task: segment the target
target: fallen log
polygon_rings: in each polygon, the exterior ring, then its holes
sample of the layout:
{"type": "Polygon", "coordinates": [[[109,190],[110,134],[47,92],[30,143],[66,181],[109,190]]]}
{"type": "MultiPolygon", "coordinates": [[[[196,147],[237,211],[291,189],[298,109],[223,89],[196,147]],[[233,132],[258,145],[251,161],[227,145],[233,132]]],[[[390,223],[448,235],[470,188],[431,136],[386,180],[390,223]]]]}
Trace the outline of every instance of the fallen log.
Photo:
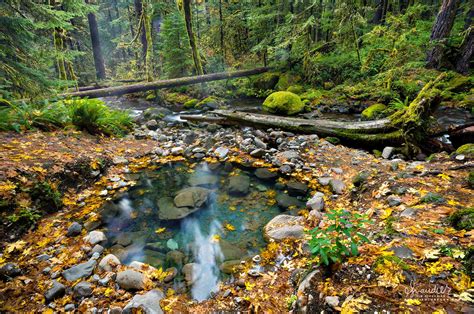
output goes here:
{"type": "MultiPolygon", "coordinates": [[[[436,88],[438,83],[445,78],[446,74],[441,74],[438,78],[426,84],[409,106],[387,118],[373,121],[351,122],[343,122],[319,119],[312,120],[242,112],[227,110],[217,110],[212,112],[221,120],[213,118],[216,123],[225,124],[235,123],[264,128],[276,128],[293,132],[317,134],[324,137],[332,136],[337,137],[347,143],[363,146],[404,145],[407,155],[415,155],[420,152],[420,147],[423,147],[424,140],[430,136],[428,124],[429,117],[440,101],[440,90],[436,88]]],[[[212,122],[211,117],[194,116],[186,115],[182,118],[192,121],[205,121],[212,122]]]]}
{"type": "Polygon", "coordinates": [[[93,90],[65,93],[60,95],[61,98],[74,97],[88,97],[93,98],[111,96],[117,96],[132,93],[158,89],[175,87],[207,82],[211,81],[222,80],[259,74],[269,71],[268,67],[255,68],[255,69],[230,72],[223,72],[203,75],[190,77],[185,77],[173,79],[134,84],[112,87],[97,89],[93,90]]]}

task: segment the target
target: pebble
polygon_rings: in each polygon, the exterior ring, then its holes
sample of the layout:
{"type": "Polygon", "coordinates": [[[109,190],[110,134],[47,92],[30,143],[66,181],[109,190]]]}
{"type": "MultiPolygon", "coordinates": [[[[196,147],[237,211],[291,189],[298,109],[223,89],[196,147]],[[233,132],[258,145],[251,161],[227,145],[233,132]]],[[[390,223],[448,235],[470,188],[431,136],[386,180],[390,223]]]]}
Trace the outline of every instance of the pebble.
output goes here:
{"type": "Polygon", "coordinates": [[[75,309],[75,305],[73,304],[66,304],[64,308],[65,311],[67,312],[74,311],[75,309]]]}
{"type": "Polygon", "coordinates": [[[77,222],[73,222],[69,227],[66,236],[69,237],[74,237],[81,234],[82,229],[82,225],[77,222]]]}

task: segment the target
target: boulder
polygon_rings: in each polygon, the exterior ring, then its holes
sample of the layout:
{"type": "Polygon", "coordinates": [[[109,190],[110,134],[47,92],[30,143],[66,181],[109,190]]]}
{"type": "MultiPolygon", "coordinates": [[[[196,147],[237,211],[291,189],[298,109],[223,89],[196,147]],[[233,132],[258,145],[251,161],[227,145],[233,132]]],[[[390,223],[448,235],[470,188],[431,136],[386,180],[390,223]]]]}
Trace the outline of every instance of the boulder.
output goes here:
{"type": "Polygon", "coordinates": [[[394,147],[390,147],[388,146],[384,148],[381,155],[384,159],[389,159],[393,154],[395,148],[394,147]]]}
{"type": "Polygon", "coordinates": [[[259,168],[255,170],[255,175],[258,179],[265,180],[273,180],[277,178],[278,176],[279,175],[275,172],[273,172],[266,168],[259,168]]]}
{"type": "Polygon", "coordinates": [[[219,178],[215,175],[209,173],[199,172],[194,172],[190,177],[188,181],[188,182],[191,186],[195,186],[210,187],[215,186],[219,182],[219,178]]]}
{"type": "Polygon", "coordinates": [[[66,236],[69,237],[74,237],[81,234],[82,229],[82,225],[76,222],[73,222],[69,227],[66,236]]]}
{"type": "Polygon", "coordinates": [[[362,118],[366,120],[370,120],[380,118],[384,116],[384,111],[388,108],[383,104],[375,104],[370,106],[363,111],[362,112],[362,118]]]}
{"type": "Polygon", "coordinates": [[[145,287],[146,283],[146,279],[145,275],[137,271],[133,270],[124,270],[126,271],[119,272],[117,275],[116,281],[121,288],[127,290],[143,290],[145,287]]]}
{"type": "Polygon", "coordinates": [[[22,272],[18,265],[15,263],[6,263],[6,264],[0,267],[0,279],[4,280],[8,280],[14,277],[19,276],[22,272]]]}
{"type": "Polygon", "coordinates": [[[95,267],[97,263],[95,260],[92,259],[88,261],[74,266],[70,268],[65,270],[62,272],[62,276],[68,281],[75,281],[79,279],[88,277],[92,274],[95,267]]]}
{"type": "Polygon", "coordinates": [[[119,259],[114,255],[112,254],[107,254],[99,263],[98,268],[103,271],[109,272],[113,271],[113,270],[116,266],[121,265],[121,263],[119,259]]]}
{"type": "Polygon", "coordinates": [[[232,195],[239,196],[243,196],[248,194],[249,193],[250,183],[250,179],[247,175],[241,174],[239,174],[239,175],[231,177],[229,180],[228,189],[228,193],[232,195]]]}
{"type": "Polygon", "coordinates": [[[308,190],[308,186],[306,184],[296,181],[290,181],[287,183],[287,187],[288,193],[290,196],[304,196],[306,195],[308,190]]]}
{"type": "Polygon", "coordinates": [[[275,92],[269,95],[265,100],[263,104],[263,109],[268,112],[272,113],[288,115],[293,115],[302,112],[304,109],[304,104],[301,100],[299,96],[291,92],[285,91],[281,91],[279,92],[275,92]]]}
{"type": "Polygon", "coordinates": [[[157,289],[154,289],[142,295],[135,295],[129,303],[124,307],[123,312],[124,314],[128,314],[142,312],[146,314],[160,314],[164,313],[160,306],[160,302],[165,296],[161,290],[157,289]]]}
{"type": "Polygon", "coordinates": [[[74,286],[73,291],[74,296],[76,299],[80,299],[88,297],[92,295],[92,287],[91,283],[83,281],[81,282],[80,282],[74,286]]]}
{"type": "Polygon", "coordinates": [[[172,198],[168,197],[164,197],[159,199],[157,203],[159,210],[159,218],[163,220],[174,220],[181,219],[198,210],[200,208],[182,207],[176,207],[172,198]]]}
{"type": "Polygon", "coordinates": [[[55,280],[53,280],[53,284],[51,288],[47,290],[44,296],[45,298],[45,303],[47,304],[54,300],[63,296],[64,296],[66,288],[63,284],[60,283],[55,280]]]}
{"type": "Polygon", "coordinates": [[[240,259],[245,256],[246,252],[241,248],[238,246],[223,239],[222,238],[219,242],[220,247],[224,258],[223,261],[236,260],[240,259]]]}
{"type": "Polygon", "coordinates": [[[90,231],[89,234],[84,237],[84,241],[92,245],[92,246],[105,242],[107,239],[104,233],[100,231],[90,231]]]}
{"type": "Polygon", "coordinates": [[[344,192],[345,188],[346,187],[344,182],[338,179],[331,179],[329,182],[329,184],[333,193],[337,194],[341,194],[344,192]]]}
{"type": "Polygon", "coordinates": [[[325,204],[324,199],[324,194],[320,192],[316,192],[313,196],[313,197],[308,200],[306,204],[306,207],[309,209],[313,210],[322,211],[324,207],[325,204]]]}
{"type": "Polygon", "coordinates": [[[196,278],[195,279],[194,273],[195,263],[188,263],[183,266],[182,271],[187,286],[189,286],[193,284],[196,278]]]}
{"type": "Polygon", "coordinates": [[[174,203],[176,207],[181,207],[200,208],[207,202],[210,192],[210,190],[200,187],[189,187],[191,188],[186,188],[179,191],[174,199],[174,203]]]}
{"type": "Polygon", "coordinates": [[[304,226],[303,228],[304,221],[303,217],[286,215],[278,215],[271,220],[264,228],[264,237],[267,241],[272,240],[279,242],[288,239],[300,239],[304,238],[304,226]]]}

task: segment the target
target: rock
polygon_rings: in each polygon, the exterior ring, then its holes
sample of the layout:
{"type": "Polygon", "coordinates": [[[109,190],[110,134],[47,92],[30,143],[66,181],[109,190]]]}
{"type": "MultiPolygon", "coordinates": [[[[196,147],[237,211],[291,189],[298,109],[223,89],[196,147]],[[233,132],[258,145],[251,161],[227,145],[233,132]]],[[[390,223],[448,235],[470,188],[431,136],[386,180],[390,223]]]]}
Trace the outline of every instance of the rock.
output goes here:
{"type": "Polygon", "coordinates": [[[121,265],[121,263],[119,259],[114,255],[113,254],[109,254],[102,258],[102,259],[99,263],[98,267],[100,270],[109,272],[113,271],[116,266],[121,265]]]}
{"type": "Polygon", "coordinates": [[[262,140],[257,137],[255,137],[254,140],[255,146],[258,148],[265,150],[267,149],[267,144],[262,141],[262,140]]]}
{"type": "Polygon", "coordinates": [[[99,255],[103,253],[104,249],[104,247],[98,244],[96,244],[92,249],[90,253],[93,255],[93,254],[98,253],[99,255]]]}
{"type": "Polygon", "coordinates": [[[0,278],[3,280],[8,280],[12,278],[20,275],[22,271],[16,263],[7,263],[1,267],[0,268],[0,278]]]}
{"type": "MultiPolygon", "coordinates": [[[[176,207],[172,198],[168,197],[164,197],[159,199],[157,203],[159,210],[159,218],[163,220],[174,220],[181,219],[198,210],[199,210],[199,207],[176,207]]],[[[177,200],[179,204],[183,204],[187,201],[187,204],[194,203],[196,204],[198,200],[195,200],[192,192],[186,196],[187,195],[181,195],[177,200]]],[[[196,189],[196,187],[188,189],[196,189]]],[[[202,196],[204,194],[198,194],[202,196]]]]}
{"type": "Polygon", "coordinates": [[[89,234],[84,237],[84,241],[92,245],[94,245],[102,243],[106,241],[107,239],[104,233],[100,231],[90,231],[89,234]]]}
{"type": "Polygon", "coordinates": [[[51,256],[47,254],[42,254],[38,256],[37,255],[37,260],[40,261],[46,261],[52,258],[51,257],[51,256]]]}
{"type": "Polygon", "coordinates": [[[416,216],[416,209],[408,207],[409,208],[407,208],[401,212],[400,216],[403,217],[408,218],[412,218],[416,216]]]}
{"type": "Polygon", "coordinates": [[[258,148],[254,150],[253,149],[250,153],[250,156],[257,158],[263,157],[265,154],[266,153],[264,149],[258,148]]]}
{"type": "Polygon", "coordinates": [[[370,172],[366,171],[362,171],[357,174],[357,175],[353,177],[352,182],[355,187],[360,187],[366,182],[370,175],[370,172]]]}
{"type": "Polygon", "coordinates": [[[189,187],[191,188],[186,188],[179,191],[174,199],[174,203],[176,207],[188,207],[194,209],[198,209],[202,207],[207,201],[210,193],[210,190],[200,187],[189,187]]]}
{"type": "Polygon", "coordinates": [[[196,172],[191,175],[191,176],[188,181],[188,182],[191,186],[195,186],[210,187],[215,186],[219,182],[219,178],[215,175],[207,173],[200,172],[196,172]]]}
{"type": "Polygon", "coordinates": [[[394,252],[395,256],[396,256],[399,258],[405,259],[408,258],[412,258],[413,256],[413,251],[409,248],[405,246],[396,246],[389,249],[389,250],[394,252]]]}
{"type": "Polygon", "coordinates": [[[92,287],[91,283],[83,281],[81,282],[80,282],[74,286],[73,290],[74,296],[76,299],[80,299],[88,297],[92,295],[92,287]]]}
{"type": "Polygon", "coordinates": [[[111,306],[107,312],[107,314],[122,314],[123,312],[122,308],[118,306],[111,306]]]}
{"type": "Polygon", "coordinates": [[[95,267],[97,263],[96,261],[92,259],[88,261],[74,266],[70,268],[65,270],[62,272],[62,276],[68,281],[75,281],[79,279],[88,277],[92,274],[95,267]]]}
{"type": "Polygon", "coordinates": [[[390,195],[387,199],[388,203],[390,207],[394,207],[400,205],[401,203],[401,199],[399,197],[392,195],[390,195]]]}
{"type": "Polygon", "coordinates": [[[278,176],[279,175],[275,172],[273,172],[266,168],[259,168],[255,170],[255,175],[258,179],[265,180],[273,180],[277,178],[278,176]]]}
{"type": "Polygon", "coordinates": [[[146,279],[145,275],[137,271],[133,270],[124,270],[126,271],[119,272],[117,275],[116,280],[118,284],[122,289],[129,290],[143,290],[145,287],[145,283],[146,279]]]}
{"type": "Polygon", "coordinates": [[[224,258],[223,261],[234,260],[240,260],[246,253],[246,251],[239,247],[239,246],[229,242],[224,239],[220,239],[219,242],[220,247],[224,258]]]}
{"type": "Polygon", "coordinates": [[[51,288],[47,290],[44,296],[45,298],[45,303],[47,304],[54,300],[63,296],[64,296],[66,288],[64,285],[55,280],[53,280],[53,284],[51,288]]]}
{"type": "Polygon", "coordinates": [[[273,113],[287,115],[293,115],[301,112],[304,108],[304,104],[301,100],[299,96],[293,93],[286,91],[281,91],[279,92],[275,92],[269,95],[265,100],[263,104],[263,109],[268,112],[273,113]]]}
{"type": "Polygon", "coordinates": [[[278,242],[287,239],[302,239],[304,236],[304,218],[295,216],[285,215],[278,215],[271,220],[264,228],[264,238],[268,241],[272,239],[278,242]]]}
{"type": "Polygon", "coordinates": [[[317,192],[307,201],[306,206],[309,209],[320,211],[322,211],[324,208],[325,203],[324,200],[324,193],[318,192],[317,192]]]}
{"type": "Polygon", "coordinates": [[[386,110],[386,106],[383,104],[375,104],[370,106],[369,107],[362,111],[361,115],[364,120],[369,120],[376,119],[384,116],[383,112],[386,110]]]}
{"type": "Polygon", "coordinates": [[[239,174],[239,175],[231,177],[229,180],[228,189],[228,193],[232,195],[239,196],[243,196],[249,193],[250,182],[250,178],[246,175],[242,174],[239,174]]]}
{"type": "Polygon", "coordinates": [[[129,162],[125,157],[121,156],[116,156],[118,157],[114,157],[112,161],[113,163],[113,164],[117,165],[122,164],[128,164],[129,162]]]}
{"type": "Polygon", "coordinates": [[[325,299],[325,303],[329,305],[330,307],[335,308],[339,306],[339,297],[337,296],[326,296],[325,299]]]}
{"type": "Polygon", "coordinates": [[[73,222],[69,227],[67,232],[66,235],[68,237],[74,237],[81,234],[82,229],[82,225],[76,222],[73,222]]]}
{"type": "Polygon", "coordinates": [[[157,121],[154,119],[152,119],[148,121],[145,124],[145,125],[149,130],[153,130],[153,131],[158,129],[159,125],[157,121]]]}
{"type": "Polygon", "coordinates": [[[135,295],[129,303],[124,307],[123,312],[124,314],[128,314],[142,312],[146,314],[160,314],[164,313],[160,306],[160,302],[165,296],[161,290],[157,289],[154,289],[142,295],[135,295]]]}
{"type": "Polygon", "coordinates": [[[288,151],[284,151],[276,154],[276,158],[279,159],[283,161],[287,161],[293,159],[297,159],[299,158],[299,154],[297,151],[289,150],[288,151]]]}
{"type": "Polygon", "coordinates": [[[177,276],[178,272],[177,268],[173,267],[171,267],[166,269],[167,276],[162,280],[166,283],[172,282],[171,281],[177,276]]]}
{"type": "Polygon", "coordinates": [[[289,181],[287,184],[288,194],[291,196],[305,196],[308,190],[308,186],[306,184],[296,181],[289,181]]]}
{"type": "Polygon", "coordinates": [[[283,174],[290,174],[292,171],[292,167],[290,165],[286,164],[284,165],[282,165],[279,169],[279,171],[283,174]]]}
{"type": "Polygon", "coordinates": [[[241,261],[239,260],[230,260],[222,263],[219,268],[223,273],[231,275],[229,274],[232,274],[238,272],[238,268],[241,264],[241,261]]]}
{"type": "Polygon", "coordinates": [[[214,152],[216,156],[220,159],[224,159],[228,154],[229,153],[229,149],[221,146],[222,147],[218,147],[214,152]]]}
{"type": "Polygon", "coordinates": [[[330,181],[334,178],[326,176],[325,176],[321,177],[318,178],[318,183],[323,186],[325,186],[329,185],[330,181]]]}
{"type": "Polygon", "coordinates": [[[172,148],[171,149],[171,154],[175,156],[180,155],[182,155],[184,153],[184,149],[181,147],[174,147],[172,148]]]}
{"type": "Polygon", "coordinates": [[[69,312],[74,311],[75,309],[75,305],[70,303],[68,304],[66,304],[64,308],[64,311],[69,312]]]}
{"type": "Polygon", "coordinates": [[[298,286],[297,293],[298,298],[297,303],[298,309],[299,309],[298,313],[307,313],[306,306],[307,308],[308,302],[308,295],[310,295],[309,290],[310,289],[315,285],[317,281],[322,280],[321,271],[317,269],[311,272],[302,279],[298,286]]]}
{"type": "Polygon", "coordinates": [[[183,266],[182,271],[187,286],[191,286],[194,282],[195,279],[193,274],[195,265],[195,263],[190,263],[183,266]]]}
{"type": "Polygon", "coordinates": [[[333,193],[337,194],[341,194],[343,193],[345,189],[345,186],[344,182],[338,179],[331,179],[329,182],[329,184],[333,193]]]}
{"type": "Polygon", "coordinates": [[[388,159],[392,156],[394,151],[394,147],[388,147],[388,146],[383,149],[382,156],[384,159],[388,159]]]}
{"type": "Polygon", "coordinates": [[[130,267],[137,270],[148,270],[146,269],[156,270],[156,268],[148,264],[141,262],[137,261],[133,261],[129,264],[129,268],[130,267]]]}
{"type": "Polygon", "coordinates": [[[288,194],[281,193],[277,195],[276,199],[278,207],[283,210],[286,210],[291,207],[300,208],[304,207],[304,203],[298,200],[297,198],[289,196],[288,194]]]}
{"type": "Polygon", "coordinates": [[[176,250],[172,250],[174,251],[171,251],[166,254],[166,258],[167,262],[173,265],[180,267],[183,265],[184,257],[185,257],[183,252],[176,250]]]}

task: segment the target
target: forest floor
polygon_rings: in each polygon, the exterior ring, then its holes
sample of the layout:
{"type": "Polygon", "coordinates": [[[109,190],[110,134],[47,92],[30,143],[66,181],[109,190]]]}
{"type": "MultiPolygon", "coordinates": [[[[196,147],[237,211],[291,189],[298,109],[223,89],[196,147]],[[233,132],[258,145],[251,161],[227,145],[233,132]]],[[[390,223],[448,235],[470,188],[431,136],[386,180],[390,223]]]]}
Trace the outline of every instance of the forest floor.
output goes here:
{"type": "MultiPolygon", "coordinates": [[[[474,308],[467,303],[472,301],[472,254],[468,251],[474,240],[474,231],[456,230],[447,221],[447,217],[457,210],[474,207],[474,200],[467,179],[473,162],[468,159],[457,160],[445,154],[436,154],[428,161],[385,160],[361,150],[331,144],[322,138],[314,145],[307,145],[298,150],[301,167],[282,177],[283,182],[293,179],[303,182],[314,192],[320,191],[325,194],[326,209],[341,208],[368,215],[374,222],[365,231],[371,242],[360,247],[360,254],[326,272],[316,265],[317,261],[304,249],[303,240],[269,244],[261,254],[268,267],[256,278],[247,273],[252,261],[243,263],[235,281],[223,283],[219,292],[207,301],[200,303],[193,302],[186,294],[177,294],[170,285],[164,284],[156,274],[148,269],[140,270],[150,279],[143,291],[160,288],[165,294],[160,306],[165,312],[202,313],[220,310],[247,310],[266,312],[287,312],[297,306],[313,310],[341,311],[347,313],[366,310],[406,311],[424,313],[470,312],[474,308]],[[345,188],[337,197],[320,178],[328,175],[343,181],[345,188]],[[368,177],[358,188],[353,185],[353,178],[362,171],[368,172],[368,177]],[[275,267],[275,259],[279,252],[291,256],[291,260],[275,267]],[[299,282],[308,274],[309,288],[302,287],[299,282]]],[[[266,160],[252,157],[231,142],[223,142],[223,134],[233,135],[237,143],[243,131],[238,129],[214,130],[203,128],[192,131],[198,134],[189,144],[178,141],[183,149],[165,154],[175,146],[170,136],[179,136],[183,131],[177,127],[161,131],[168,136],[168,141],[129,138],[123,139],[101,138],[74,131],[11,133],[0,133],[0,195],[4,199],[23,205],[36,201],[21,189],[42,181],[50,182],[63,192],[62,207],[59,211],[46,215],[23,236],[4,229],[2,236],[4,250],[0,260],[2,266],[12,263],[21,271],[0,283],[0,310],[10,312],[41,312],[64,311],[66,305],[75,303],[79,312],[116,307],[123,308],[136,293],[121,289],[111,280],[104,285],[98,284],[92,275],[84,279],[92,284],[92,293],[83,300],[75,299],[70,289],[80,281],[66,282],[60,275],[61,271],[88,259],[89,246],[83,238],[87,233],[84,227],[79,237],[66,237],[71,221],[94,222],[98,208],[115,194],[125,190],[135,182],[127,179],[127,173],[178,160],[185,160],[185,147],[198,147],[209,137],[216,139],[205,160],[211,163],[226,161],[279,170],[266,160]],[[51,288],[52,277],[66,285],[66,294],[46,306],[44,294],[51,288]],[[226,146],[231,152],[220,161],[211,154],[217,146],[226,146]]],[[[308,210],[302,208],[300,212],[308,229],[318,223],[308,216],[308,210]]],[[[298,136],[287,134],[286,142],[297,140],[298,136]]],[[[114,271],[125,270],[127,266],[119,265],[114,271]]],[[[105,273],[95,270],[101,277],[105,273]]]]}

